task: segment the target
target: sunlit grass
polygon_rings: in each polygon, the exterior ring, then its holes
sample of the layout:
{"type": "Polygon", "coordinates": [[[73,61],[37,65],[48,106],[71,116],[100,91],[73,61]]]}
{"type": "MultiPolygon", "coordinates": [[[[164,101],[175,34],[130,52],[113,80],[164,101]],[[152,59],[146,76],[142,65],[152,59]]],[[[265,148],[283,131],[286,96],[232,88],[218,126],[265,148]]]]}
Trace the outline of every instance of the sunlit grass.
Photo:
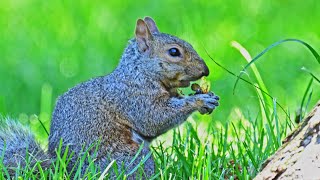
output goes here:
{"type": "MultiPolygon", "coordinates": [[[[189,123],[185,123],[182,128],[175,130],[167,135],[172,136],[172,141],[168,144],[164,139],[160,138],[153,143],[153,153],[156,163],[156,173],[154,178],[161,179],[184,179],[188,178],[197,179],[219,179],[223,178],[232,179],[249,179],[254,177],[259,170],[262,164],[281,144],[280,140],[286,135],[288,127],[292,123],[284,122],[289,120],[284,120],[280,122],[277,115],[277,110],[274,106],[270,121],[266,122],[262,122],[262,115],[256,116],[252,116],[248,119],[240,117],[229,122],[226,126],[218,128],[213,125],[209,126],[205,137],[199,135],[200,131],[189,123]],[[278,123],[281,128],[276,129],[278,123]],[[264,126],[258,126],[261,122],[264,126]]],[[[61,148],[57,149],[58,158],[52,164],[51,169],[43,169],[37,163],[36,167],[22,167],[16,170],[16,178],[20,177],[24,179],[41,177],[47,179],[54,179],[58,178],[68,179],[72,177],[71,173],[75,173],[74,177],[94,179],[108,177],[113,170],[111,164],[107,170],[100,170],[95,167],[93,161],[87,169],[85,174],[81,174],[81,165],[86,158],[89,158],[85,152],[78,165],[70,174],[66,168],[68,163],[73,154],[67,156],[68,150],[60,155],[61,148]],[[37,173],[34,173],[37,167],[37,173]]],[[[0,173],[3,179],[8,175],[5,166],[0,173]]],[[[130,173],[126,174],[118,172],[118,178],[130,177],[130,173]]]]}

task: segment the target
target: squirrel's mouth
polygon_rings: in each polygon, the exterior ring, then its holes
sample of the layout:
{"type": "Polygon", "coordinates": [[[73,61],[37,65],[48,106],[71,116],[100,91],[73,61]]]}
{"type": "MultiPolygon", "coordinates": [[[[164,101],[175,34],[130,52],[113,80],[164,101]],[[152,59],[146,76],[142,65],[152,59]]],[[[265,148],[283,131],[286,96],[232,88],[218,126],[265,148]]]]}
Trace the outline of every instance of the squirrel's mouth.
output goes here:
{"type": "Polygon", "coordinates": [[[197,81],[198,80],[202,78],[203,77],[205,76],[201,75],[197,77],[196,77],[180,78],[182,79],[177,80],[177,84],[176,88],[182,88],[189,87],[191,82],[197,81]]]}
{"type": "Polygon", "coordinates": [[[190,81],[186,80],[183,80],[179,81],[179,83],[180,85],[177,87],[186,87],[190,86],[190,81]]]}
{"type": "Polygon", "coordinates": [[[185,95],[182,92],[182,89],[187,88],[191,86],[189,85],[194,82],[194,83],[203,77],[202,75],[201,77],[197,78],[191,78],[186,80],[182,80],[170,81],[172,82],[168,85],[170,86],[165,86],[167,90],[170,94],[171,97],[181,97],[185,95]],[[181,89],[179,88],[183,88],[181,89]]]}
{"type": "Polygon", "coordinates": [[[200,79],[206,75],[200,74],[202,75],[196,76],[181,76],[177,75],[177,76],[171,79],[163,79],[161,82],[165,89],[169,92],[171,97],[180,97],[184,95],[180,93],[182,92],[180,88],[185,88],[190,87],[190,85],[191,83],[200,79]]]}

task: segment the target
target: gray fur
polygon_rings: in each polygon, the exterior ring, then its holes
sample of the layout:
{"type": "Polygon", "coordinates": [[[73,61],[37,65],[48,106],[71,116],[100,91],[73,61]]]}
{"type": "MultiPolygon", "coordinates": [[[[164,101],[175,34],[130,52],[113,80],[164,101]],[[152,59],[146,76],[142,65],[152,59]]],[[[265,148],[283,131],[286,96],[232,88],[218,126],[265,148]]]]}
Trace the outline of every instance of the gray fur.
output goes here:
{"type": "MultiPolygon", "coordinates": [[[[191,113],[198,110],[202,113],[211,112],[217,105],[218,97],[212,93],[195,95],[184,97],[179,96],[176,89],[188,86],[190,81],[194,81],[209,73],[208,68],[190,44],[174,36],[159,32],[152,18],[146,18],[146,22],[139,20],[137,24],[136,37],[130,41],[121,58],[119,65],[113,72],[106,76],[94,78],[88,81],[75,86],[58,98],[53,114],[50,131],[48,152],[53,159],[56,155],[55,151],[59,146],[60,139],[63,139],[63,147],[69,146],[69,149],[75,152],[75,159],[70,163],[70,167],[74,165],[77,155],[81,156],[81,150],[83,146],[88,148],[93,143],[99,141],[100,145],[95,158],[95,162],[103,170],[114,158],[120,167],[123,162],[129,173],[150,151],[148,144],[151,140],[184,122],[191,113]],[[176,47],[183,52],[180,57],[173,57],[167,54],[170,47],[176,47]],[[138,151],[140,144],[144,141],[145,145],[138,157],[130,167],[129,164],[138,151]],[[148,26],[152,26],[152,31],[148,30],[148,26]]],[[[155,171],[154,160],[150,158],[145,162],[144,169],[146,177],[150,177],[155,171]]]]}
{"type": "Polygon", "coordinates": [[[34,136],[31,132],[30,129],[24,126],[15,120],[7,118],[0,118],[0,152],[3,157],[3,161],[2,163],[6,166],[9,171],[9,173],[13,174],[16,167],[24,167],[28,161],[28,163],[30,168],[33,168],[37,162],[41,163],[44,167],[48,167],[51,162],[49,156],[44,152],[40,146],[35,140],[34,136]],[[28,154],[28,159],[26,158],[26,154],[28,154]]]}

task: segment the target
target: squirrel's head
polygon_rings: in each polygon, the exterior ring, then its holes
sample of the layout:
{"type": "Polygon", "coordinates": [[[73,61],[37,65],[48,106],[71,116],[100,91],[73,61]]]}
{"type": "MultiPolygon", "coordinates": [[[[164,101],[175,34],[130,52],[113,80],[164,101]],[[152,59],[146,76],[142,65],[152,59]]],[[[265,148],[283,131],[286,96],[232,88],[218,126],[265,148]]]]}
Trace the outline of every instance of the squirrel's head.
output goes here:
{"type": "Polygon", "coordinates": [[[135,37],[139,53],[142,54],[142,58],[147,60],[143,62],[151,65],[146,67],[150,67],[149,71],[156,74],[164,85],[168,89],[180,87],[185,87],[189,86],[190,82],[197,80],[203,76],[209,76],[209,70],[203,59],[201,58],[189,43],[174,36],[159,32],[159,31],[153,19],[147,16],[144,20],[138,19],[136,24],[135,37]]]}

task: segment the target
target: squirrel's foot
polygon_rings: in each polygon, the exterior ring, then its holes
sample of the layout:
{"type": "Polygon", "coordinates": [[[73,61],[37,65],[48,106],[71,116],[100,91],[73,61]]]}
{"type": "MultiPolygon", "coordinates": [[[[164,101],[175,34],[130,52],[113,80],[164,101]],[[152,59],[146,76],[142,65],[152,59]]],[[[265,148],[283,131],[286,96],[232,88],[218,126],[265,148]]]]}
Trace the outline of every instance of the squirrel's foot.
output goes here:
{"type": "Polygon", "coordinates": [[[215,93],[210,92],[206,94],[196,94],[189,97],[195,98],[195,102],[199,112],[201,113],[199,114],[211,114],[214,109],[218,106],[219,106],[219,101],[218,103],[219,97],[214,94],[215,93]]]}

